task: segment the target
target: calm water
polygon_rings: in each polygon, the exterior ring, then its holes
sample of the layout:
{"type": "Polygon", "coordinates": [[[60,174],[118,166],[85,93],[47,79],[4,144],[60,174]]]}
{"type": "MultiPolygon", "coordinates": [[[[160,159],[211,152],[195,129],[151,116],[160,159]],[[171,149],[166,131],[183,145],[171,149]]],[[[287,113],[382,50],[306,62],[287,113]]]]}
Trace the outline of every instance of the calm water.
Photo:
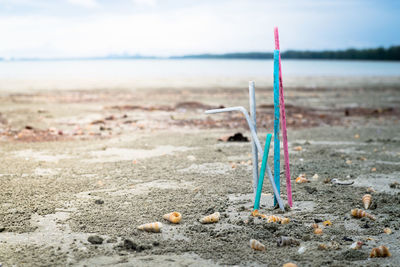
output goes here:
{"type": "MultiPolygon", "coordinates": [[[[189,59],[187,60],[93,60],[71,61],[22,61],[18,62],[6,61],[0,61],[0,78],[43,78],[50,77],[57,78],[90,77],[116,78],[121,77],[147,77],[190,76],[209,75],[214,76],[218,75],[229,76],[255,76],[272,75],[273,67],[273,60],[233,60],[189,59]]],[[[400,76],[400,62],[349,61],[342,61],[334,60],[330,61],[318,60],[285,60],[281,62],[284,75],[308,76],[313,75],[336,76],[400,76]]]]}

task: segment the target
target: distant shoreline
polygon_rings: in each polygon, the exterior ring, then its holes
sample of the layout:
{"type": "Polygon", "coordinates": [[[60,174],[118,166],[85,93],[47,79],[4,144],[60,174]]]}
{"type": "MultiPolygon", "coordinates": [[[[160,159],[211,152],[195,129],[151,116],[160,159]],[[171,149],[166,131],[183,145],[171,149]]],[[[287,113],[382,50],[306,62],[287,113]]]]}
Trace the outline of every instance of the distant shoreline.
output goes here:
{"type": "MultiPolygon", "coordinates": [[[[352,49],[333,51],[301,51],[289,50],[281,53],[282,59],[309,60],[351,60],[374,61],[400,61],[400,46],[394,46],[387,48],[361,49],[352,49]]],[[[5,58],[0,57],[0,61],[65,61],[88,60],[146,60],[150,59],[165,60],[204,59],[233,59],[260,60],[273,59],[273,52],[244,52],[242,53],[208,54],[198,54],[178,56],[161,57],[153,56],[131,55],[114,55],[94,57],[76,57],[54,58],[42,58],[38,57],[26,58],[21,57],[5,58]]]]}

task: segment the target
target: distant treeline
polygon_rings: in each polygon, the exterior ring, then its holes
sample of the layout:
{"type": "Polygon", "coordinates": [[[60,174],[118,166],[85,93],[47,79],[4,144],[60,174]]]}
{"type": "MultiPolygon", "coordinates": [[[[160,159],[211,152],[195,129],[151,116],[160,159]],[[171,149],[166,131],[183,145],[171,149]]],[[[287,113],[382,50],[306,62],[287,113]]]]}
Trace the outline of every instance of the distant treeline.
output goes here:
{"type": "MultiPolygon", "coordinates": [[[[351,49],[336,51],[297,51],[291,50],[282,52],[281,57],[285,59],[327,59],[350,60],[389,60],[396,61],[400,60],[400,46],[393,46],[386,49],[385,48],[365,49],[351,49]]],[[[189,55],[177,57],[170,57],[174,59],[269,59],[273,58],[273,53],[269,52],[250,52],[246,53],[238,53],[216,54],[209,54],[189,55]]]]}
{"type": "MultiPolygon", "coordinates": [[[[341,60],[377,60],[400,61],[400,46],[393,46],[386,49],[385,48],[365,49],[351,49],[335,51],[299,51],[291,50],[282,52],[281,57],[285,59],[324,59],[328,60],[332,59],[341,60]]],[[[204,54],[190,55],[166,57],[147,56],[135,55],[129,55],[125,54],[121,55],[110,55],[102,57],[88,57],[66,58],[10,58],[6,59],[0,57],[0,61],[4,60],[11,61],[40,61],[44,60],[49,61],[78,60],[123,60],[146,59],[255,59],[253,60],[269,59],[273,58],[273,52],[246,52],[244,53],[210,54],[204,54]]]]}

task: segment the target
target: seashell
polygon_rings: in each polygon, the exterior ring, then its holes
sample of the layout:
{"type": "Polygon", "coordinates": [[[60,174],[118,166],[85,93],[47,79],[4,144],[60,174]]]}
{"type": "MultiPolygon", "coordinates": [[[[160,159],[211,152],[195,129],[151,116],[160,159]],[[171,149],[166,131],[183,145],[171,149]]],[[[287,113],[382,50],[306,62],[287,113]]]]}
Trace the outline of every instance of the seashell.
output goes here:
{"type": "Polygon", "coordinates": [[[323,226],[331,226],[332,224],[330,220],[325,220],[327,221],[322,222],[323,226]]]}
{"type": "Polygon", "coordinates": [[[259,213],[260,212],[256,209],[250,214],[254,217],[268,218],[267,217],[267,215],[259,213]]]}
{"type": "Polygon", "coordinates": [[[367,190],[368,193],[373,193],[377,191],[372,187],[368,187],[367,190]]]}
{"type": "Polygon", "coordinates": [[[384,228],[383,232],[387,234],[391,234],[392,232],[393,231],[389,228],[384,228]]]}
{"type": "Polygon", "coordinates": [[[292,245],[296,246],[300,245],[300,242],[298,240],[292,239],[288,237],[284,236],[280,236],[277,240],[277,244],[279,247],[288,246],[292,246],[292,245]]]}
{"type": "Polygon", "coordinates": [[[216,212],[212,214],[204,217],[201,220],[200,218],[200,223],[205,224],[218,222],[220,218],[220,213],[218,212],[216,212]]]}
{"type": "Polygon", "coordinates": [[[351,160],[346,160],[346,162],[345,163],[349,165],[353,163],[352,162],[351,160]]]}
{"type": "Polygon", "coordinates": [[[286,263],[281,267],[298,267],[296,264],[292,263],[286,263]]]}
{"type": "Polygon", "coordinates": [[[368,213],[360,209],[352,209],[351,211],[351,215],[354,217],[358,218],[367,217],[371,219],[371,220],[375,220],[375,217],[368,213]]]}
{"type": "Polygon", "coordinates": [[[149,223],[138,226],[137,229],[142,230],[148,232],[160,232],[162,227],[162,223],[160,222],[152,222],[154,223],[149,223]]]}
{"type": "Polygon", "coordinates": [[[387,247],[382,245],[383,246],[376,247],[378,248],[373,248],[370,254],[371,259],[372,258],[377,257],[390,257],[391,255],[388,248],[387,247]]]}
{"type": "Polygon", "coordinates": [[[362,199],[363,205],[364,203],[364,208],[367,209],[369,208],[371,204],[372,196],[369,194],[367,194],[363,196],[362,199]]]}
{"type": "Polygon", "coordinates": [[[371,172],[376,172],[377,169],[374,167],[372,169],[371,167],[371,172]]]}
{"type": "Polygon", "coordinates": [[[274,215],[272,215],[267,217],[267,223],[272,223],[272,222],[276,223],[287,224],[291,221],[290,220],[289,218],[285,218],[274,215]]]}
{"type": "Polygon", "coordinates": [[[295,152],[296,151],[302,151],[302,147],[301,146],[297,146],[293,148],[295,152]]]}
{"type": "Polygon", "coordinates": [[[312,179],[316,180],[319,179],[319,175],[317,173],[313,175],[312,178],[312,179]]]}
{"type": "Polygon", "coordinates": [[[300,175],[300,176],[296,178],[295,182],[298,183],[307,183],[308,181],[305,177],[300,175]]]}
{"type": "Polygon", "coordinates": [[[299,254],[303,254],[307,249],[306,247],[302,246],[298,249],[297,253],[298,251],[299,254]]]}
{"type": "Polygon", "coordinates": [[[181,221],[182,215],[178,212],[173,212],[163,215],[163,217],[166,221],[167,220],[172,223],[177,224],[181,221]]]}
{"type": "Polygon", "coordinates": [[[325,244],[319,244],[318,246],[318,250],[328,250],[328,246],[325,244]]]}
{"type": "Polygon", "coordinates": [[[362,248],[363,244],[363,243],[362,241],[358,241],[356,242],[355,242],[351,245],[350,246],[351,249],[353,249],[357,250],[362,248]]]}
{"type": "Polygon", "coordinates": [[[260,242],[254,239],[251,239],[250,242],[250,247],[255,250],[264,251],[265,251],[265,246],[260,242]]]}
{"type": "Polygon", "coordinates": [[[319,228],[318,224],[314,223],[310,226],[314,229],[319,228]]]}
{"type": "Polygon", "coordinates": [[[314,234],[319,235],[323,234],[323,230],[320,228],[315,228],[314,230],[314,234]]]}

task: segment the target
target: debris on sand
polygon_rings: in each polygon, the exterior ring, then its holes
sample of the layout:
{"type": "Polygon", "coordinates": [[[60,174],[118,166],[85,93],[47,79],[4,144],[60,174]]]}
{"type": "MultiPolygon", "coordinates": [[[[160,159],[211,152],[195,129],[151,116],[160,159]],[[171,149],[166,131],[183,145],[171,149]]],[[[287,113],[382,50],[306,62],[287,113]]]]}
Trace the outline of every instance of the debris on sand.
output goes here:
{"type": "Polygon", "coordinates": [[[371,259],[372,258],[377,257],[390,257],[391,255],[391,254],[386,246],[383,245],[376,248],[373,248],[370,254],[371,259]]]}
{"type": "Polygon", "coordinates": [[[212,214],[204,217],[201,220],[200,218],[200,223],[205,224],[218,222],[220,218],[220,213],[218,212],[216,212],[212,214]]]}
{"type": "Polygon", "coordinates": [[[182,217],[181,213],[177,212],[173,212],[163,215],[163,217],[166,221],[167,220],[172,223],[177,224],[181,221],[182,217]]]}
{"type": "Polygon", "coordinates": [[[331,183],[341,185],[350,185],[354,184],[354,181],[341,181],[337,179],[333,179],[332,178],[331,183]]]}
{"type": "Polygon", "coordinates": [[[265,247],[262,243],[257,240],[253,239],[251,239],[250,242],[250,247],[255,250],[261,251],[265,251],[265,247]]]}
{"type": "Polygon", "coordinates": [[[363,243],[362,241],[359,241],[352,243],[350,246],[351,249],[353,249],[357,250],[362,248],[363,244],[363,243]]]}
{"type": "Polygon", "coordinates": [[[277,240],[277,246],[281,247],[286,246],[299,246],[300,244],[300,242],[298,240],[294,239],[284,236],[280,236],[277,240]]]}
{"type": "Polygon", "coordinates": [[[369,218],[372,220],[375,220],[375,217],[368,213],[360,209],[352,209],[351,211],[351,215],[356,218],[368,217],[369,218]]]}
{"type": "Polygon", "coordinates": [[[137,227],[140,231],[141,230],[148,232],[152,232],[156,233],[160,232],[162,227],[162,223],[160,222],[152,222],[154,223],[149,223],[141,225],[137,227]]]}
{"type": "Polygon", "coordinates": [[[93,235],[95,236],[89,236],[88,238],[88,242],[92,244],[102,244],[103,242],[103,238],[97,235],[93,235]]]}
{"type": "Polygon", "coordinates": [[[104,200],[100,199],[96,199],[95,202],[95,204],[100,204],[98,205],[104,204],[104,200]]]}
{"type": "Polygon", "coordinates": [[[302,151],[302,147],[300,146],[296,146],[295,148],[294,146],[294,151],[302,151]]]}
{"type": "Polygon", "coordinates": [[[399,189],[400,187],[400,183],[398,182],[392,182],[394,183],[390,183],[389,187],[390,185],[390,188],[395,189],[399,189]]]}
{"type": "Polygon", "coordinates": [[[218,141],[229,142],[249,142],[249,139],[245,136],[243,136],[243,134],[239,132],[231,136],[225,136],[218,139],[218,141]]]}
{"type": "Polygon", "coordinates": [[[363,204],[365,209],[367,209],[371,206],[372,196],[369,194],[367,194],[363,196],[362,199],[363,204]]]}

